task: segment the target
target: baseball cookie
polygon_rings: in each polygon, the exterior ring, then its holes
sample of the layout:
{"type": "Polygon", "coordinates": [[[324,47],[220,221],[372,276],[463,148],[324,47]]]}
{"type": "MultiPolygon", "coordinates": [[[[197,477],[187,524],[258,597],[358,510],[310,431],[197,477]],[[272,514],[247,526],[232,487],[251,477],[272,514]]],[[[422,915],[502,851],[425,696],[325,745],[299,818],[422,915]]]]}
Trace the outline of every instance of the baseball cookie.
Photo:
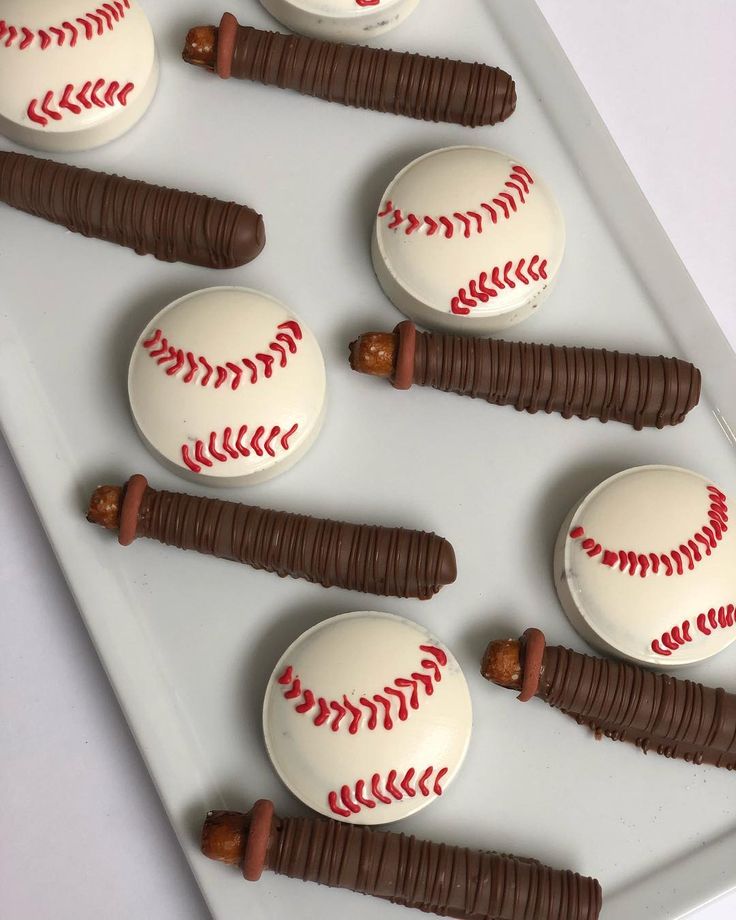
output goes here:
{"type": "Polygon", "coordinates": [[[396,27],[415,9],[420,0],[261,0],[262,5],[280,22],[293,31],[313,37],[352,42],[369,40],[396,27]]]}
{"type": "Polygon", "coordinates": [[[137,0],[113,0],[96,5],[86,0],[3,0],[0,23],[0,131],[14,141],[46,151],[77,151],[101,145],[123,134],[141,118],[151,102],[158,82],[158,65],[152,29],[137,0]]]}
{"type": "Polygon", "coordinates": [[[671,466],[645,466],[624,471],[599,484],[569,515],[560,532],[555,551],[555,582],[560,600],[572,624],[592,645],[641,663],[665,667],[695,663],[716,654],[736,639],[736,540],[728,526],[729,502],[725,494],[704,476],[671,466]]]}
{"type": "Polygon", "coordinates": [[[394,821],[419,811],[443,793],[460,768],[468,746],[472,725],[471,703],[466,681],[455,658],[441,642],[414,622],[386,613],[360,612],[333,617],[308,630],[288,648],[274,670],[265,695],[263,718],[266,745],[273,765],[288,788],[309,807],[326,816],[361,825],[374,825],[394,821]]]}
{"type": "Polygon", "coordinates": [[[557,203],[535,172],[507,155],[487,148],[465,146],[438,150],[417,159],[402,170],[385,191],[375,223],[372,248],[373,262],[381,287],[399,310],[420,324],[460,333],[486,333],[504,329],[526,318],[550,292],[563,256],[565,241],[564,221],[557,203]]]}
{"type": "Polygon", "coordinates": [[[188,294],[162,310],[143,331],[132,353],[128,383],[130,404],[137,429],[146,444],[160,460],[186,478],[214,485],[239,485],[263,481],[285,471],[305,453],[319,433],[323,419],[326,391],[325,369],[321,351],[313,333],[284,306],[266,294],[239,287],[216,287],[188,294]]]}

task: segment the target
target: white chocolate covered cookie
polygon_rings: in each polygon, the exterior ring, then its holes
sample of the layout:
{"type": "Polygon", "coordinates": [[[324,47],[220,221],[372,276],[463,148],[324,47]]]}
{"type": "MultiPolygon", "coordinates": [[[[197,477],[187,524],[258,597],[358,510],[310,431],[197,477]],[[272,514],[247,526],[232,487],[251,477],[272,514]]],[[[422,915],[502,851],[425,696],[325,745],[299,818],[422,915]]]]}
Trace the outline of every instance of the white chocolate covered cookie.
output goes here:
{"type": "Polygon", "coordinates": [[[572,512],[561,528],[555,551],[555,582],[562,605],[575,628],[592,644],[620,656],[659,667],[677,666],[701,661],[726,648],[736,637],[736,537],[729,527],[729,501],[724,493],[704,476],[671,466],[645,466],[624,471],[599,484],[572,512]]]}
{"type": "Polygon", "coordinates": [[[135,424],[144,441],[158,458],[184,477],[212,485],[240,485],[263,481],[288,469],[313,443],[322,425],[326,393],[325,367],[321,351],[313,333],[282,304],[265,294],[239,287],[217,287],[192,293],[167,306],[147,326],[135,346],[129,368],[129,397],[135,424]]]}
{"type": "Polygon", "coordinates": [[[396,27],[415,9],[420,0],[261,0],[262,5],[280,22],[291,30],[308,36],[338,41],[365,42],[396,27]]]}
{"type": "Polygon", "coordinates": [[[465,678],[452,653],[423,627],[403,618],[386,613],[360,612],[333,617],[308,630],[288,648],[277,665],[267,687],[263,711],[265,742],[273,765],[288,788],[309,807],[328,817],[365,826],[395,821],[419,811],[443,793],[463,763],[472,728],[471,702],[465,678]]]}
{"type": "Polygon", "coordinates": [[[372,247],[373,263],[381,286],[397,308],[418,323],[456,333],[485,333],[504,329],[526,318],[548,295],[560,267],[565,245],[565,224],[556,201],[534,170],[505,154],[487,148],[466,146],[438,150],[419,158],[403,169],[388,187],[380,205],[375,224],[372,247]]]}
{"type": "Polygon", "coordinates": [[[123,134],[141,118],[152,100],[158,81],[158,65],[154,40],[148,19],[136,0],[113,0],[97,4],[83,0],[4,0],[0,6],[0,133],[19,143],[42,150],[58,152],[83,150],[101,145],[123,134]]]}

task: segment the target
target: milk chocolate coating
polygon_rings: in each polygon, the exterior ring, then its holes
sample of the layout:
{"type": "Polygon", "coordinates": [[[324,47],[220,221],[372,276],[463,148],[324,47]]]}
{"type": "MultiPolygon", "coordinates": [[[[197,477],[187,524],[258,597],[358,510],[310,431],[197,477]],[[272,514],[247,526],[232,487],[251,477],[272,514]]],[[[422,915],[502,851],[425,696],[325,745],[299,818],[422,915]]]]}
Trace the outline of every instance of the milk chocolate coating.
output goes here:
{"type": "MultiPolygon", "coordinates": [[[[270,818],[270,833],[263,867],[278,874],[370,895],[426,912],[469,920],[597,920],[601,907],[601,889],[597,880],[568,871],[551,869],[533,860],[418,840],[414,837],[317,818],[278,818],[263,807],[271,803],[259,802],[254,810],[256,835],[263,835],[262,823],[270,818]]],[[[211,858],[234,862],[233,841],[244,852],[251,829],[251,816],[228,812],[214,812],[207,816],[203,831],[203,852],[211,858]]],[[[249,865],[249,876],[259,876],[249,865]]]]}
{"type": "Polygon", "coordinates": [[[397,114],[428,121],[453,123],[466,126],[492,125],[509,117],[516,107],[516,91],[513,79],[501,69],[485,65],[312,39],[240,26],[231,14],[224,14],[218,31],[216,72],[223,77],[232,76],[278,86],[349,106],[397,114]]]}
{"type": "Polygon", "coordinates": [[[434,534],[405,529],[353,524],[264,509],[232,502],[151,489],[140,474],[130,479],[119,508],[109,501],[109,487],[102,487],[93,494],[88,519],[106,526],[120,526],[120,543],[126,545],[136,537],[147,537],[169,545],[242,563],[280,575],[303,579],[329,587],[333,586],[385,596],[429,598],[457,577],[453,547],[444,539],[434,534]]]}
{"type": "MultiPolygon", "coordinates": [[[[736,695],[719,688],[711,688],[695,682],[653,672],[628,662],[584,655],[562,647],[546,646],[530,682],[537,685],[534,695],[610,739],[632,742],[646,752],[651,750],[670,758],[684,759],[695,764],[707,764],[736,770],[736,695]]],[[[522,669],[528,668],[528,656],[522,654],[522,669]]]]}
{"type": "MultiPolygon", "coordinates": [[[[638,429],[679,424],[699,401],[701,382],[700,370],[682,359],[627,354],[601,349],[520,343],[484,338],[417,332],[414,340],[413,383],[472,397],[480,397],[495,405],[513,405],[518,411],[559,413],[564,417],[597,418],[604,422],[612,420],[629,424],[638,429]]],[[[396,369],[412,359],[405,351],[412,338],[399,335],[409,321],[398,326],[396,369]]],[[[398,388],[404,388],[395,371],[393,381],[398,388]]]]}
{"type": "Polygon", "coordinates": [[[125,246],[142,255],[151,254],[163,261],[180,261],[212,268],[233,268],[249,262],[259,254],[266,242],[262,216],[246,206],[60,163],[23,154],[0,152],[0,200],[18,209],[66,227],[72,231],[125,246]]]}

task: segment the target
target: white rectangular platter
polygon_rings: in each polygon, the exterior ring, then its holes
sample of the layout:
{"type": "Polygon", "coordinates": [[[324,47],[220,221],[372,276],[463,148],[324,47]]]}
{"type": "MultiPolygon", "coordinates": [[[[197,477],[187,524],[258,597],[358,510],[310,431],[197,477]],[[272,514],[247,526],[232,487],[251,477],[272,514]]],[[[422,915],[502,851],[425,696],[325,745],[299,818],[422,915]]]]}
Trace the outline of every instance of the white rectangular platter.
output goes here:
{"type": "MultiPolygon", "coordinates": [[[[657,222],[533,0],[462,0],[462,30],[454,2],[431,0],[383,45],[499,64],[516,77],[520,105],[507,124],[475,131],[353,110],[237,81],[225,83],[179,61],[185,29],[202,20],[202,3],[180,0],[177,4],[147,3],[162,59],[162,82],[152,110],[133,132],[109,147],[73,158],[76,163],[247,202],[265,215],[268,246],[253,265],[226,273],[157,262],[5,209],[0,214],[0,421],[99,653],[214,917],[399,918],[404,909],[275,877],[247,886],[236,872],[203,859],[196,843],[202,816],[209,807],[245,808],[257,797],[272,797],[283,814],[301,811],[270,769],[262,742],[259,713],[265,683],[279,654],[301,631],[327,616],[360,608],[392,611],[423,622],[452,647],[467,672],[476,724],[466,765],[446,796],[399,829],[427,838],[526,855],[601,878],[605,897],[603,920],[672,920],[736,885],[736,784],[731,774],[643,755],[632,746],[594,741],[588,732],[538,702],[521,708],[512,695],[487,685],[477,673],[484,642],[538,624],[552,641],[585,650],[558,606],[551,578],[551,552],[557,529],[570,504],[609,473],[642,463],[670,463],[699,470],[732,492],[736,487],[736,359],[657,222]],[[162,306],[186,292],[217,284],[244,284],[272,293],[306,319],[322,343],[328,365],[330,402],[325,430],[310,454],[286,476],[231,497],[277,508],[437,531],[455,543],[459,580],[428,603],[379,599],[313,586],[140,541],[127,550],[83,520],[90,489],[141,470],[156,487],[184,485],[154,462],[134,433],[124,387],[129,353],[141,329],[162,306]],[[540,313],[513,331],[518,339],[683,355],[705,369],[702,405],[677,429],[636,433],[624,426],[523,414],[417,388],[405,394],[350,371],[346,359],[349,338],[365,330],[391,328],[400,318],[379,290],[370,265],[368,234],[386,183],[410,159],[433,148],[466,142],[498,147],[536,168],[555,190],[567,219],[568,249],[557,289],[540,313]]],[[[687,675],[734,689],[735,647],[687,675]]],[[[234,5],[241,20],[266,28],[272,24],[255,1],[234,5]]]]}

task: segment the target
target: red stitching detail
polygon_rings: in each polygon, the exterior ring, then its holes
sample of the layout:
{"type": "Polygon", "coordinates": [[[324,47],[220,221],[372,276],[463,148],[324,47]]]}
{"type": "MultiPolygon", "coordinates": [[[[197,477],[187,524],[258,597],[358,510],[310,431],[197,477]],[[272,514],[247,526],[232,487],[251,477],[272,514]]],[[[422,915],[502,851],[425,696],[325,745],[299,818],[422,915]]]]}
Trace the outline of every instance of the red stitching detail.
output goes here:
{"type": "Polygon", "coordinates": [[[691,635],[691,621],[695,620],[692,627],[705,636],[709,636],[714,630],[733,627],[736,620],[736,606],[731,603],[717,608],[711,608],[705,613],[701,613],[694,617],[674,626],[652,641],[651,648],[655,653],[665,657],[669,657],[682,646],[692,641],[698,637],[691,635]]]}
{"type": "Polygon", "coordinates": [[[542,258],[538,255],[534,255],[529,261],[526,271],[529,277],[524,272],[524,266],[527,260],[523,258],[516,263],[508,262],[503,266],[496,266],[491,269],[490,286],[488,273],[483,271],[478,278],[470,281],[467,288],[463,287],[459,289],[457,295],[451,299],[451,312],[460,315],[467,315],[472,307],[477,307],[479,302],[486,303],[490,297],[497,296],[499,290],[503,290],[508,287],[515,288],[516,284],[512,276],[525,285],[531,284],[530,278],[537,281],[547,279],[547,260],[542,258]],[[503,281],[500,275],[503,270],[503,281]],[[534,265],[534,273],[530,270],[534,265]]]}
{"type": "MultiPolygon", "coordinates": [[[[305,704],[307,700],[307,693],[312,701],[317,699],[321,712],[313,722],[317,725],[324,724],[334,711],[337,715],[332,721],[332,730],[336,731],[346,727],[353,736],[360,730],[364,710],[368,712],[365,726],[370,732],[377,729],[379,722],[379,712],[382,712],[382,727],[389,732],[394,726],[394,716],[400,721],[407,720],[411,711],[420,708],[419,685],[423,687],[425,694],[430,697],[434,691],[434,684],[442,680],[441,670],[448,664],[448,655],[440,648],[433,645],[420,645],[419,650],[429,657],[422,658],[419,663],[424,670],[412,673],[410,677],[397,677],[379,693],[360,696],[356,705],[346,693],[340,700],[327,700],[306,689],[299,691],[305,704]],[[349,713],[351,717],[349,721],[343,719],[349,713]]],[[[276,679],[281,685],[292,684],[294,680],[293,668],[288,667],[282,677],[288,676],[289,680],[276,679]]],[[[307,712],[297,705],[296,712],[307,712]]]]}
{"type": "Polygon", "coordinates": [[[229,455],[232,459],[239,459],[240,455],[237,449],[230,444],[230,439],[232,435],[232,430],[230,427],[226,427],[224,431],[223,442],[223,448],[229,455]]]}
{"type": "Polygon", "coordinates": [[[352,813],[355,814],[359,813],[361,809],[359,805],[352,800],[350,789],[346,784],[341,787],[341,799],[346,808],[352,813]]]}
{"type": "Polygon", "coordinates": [[[269,343],[269,348],[274,351],[280,355],[279,367],[285,367],[287,362],[286,353],[284,347],[276,342],[269,343]]]}
{"type": "MultiPolygon", "coordinates": [[[[201,380],[197,380],[199,367],[193,353],[172,346],[172,362],[179,353],[186,355],[190,367],[181,379],[185,383],[199,383],[203,386],[207,386],[216,370],[215,389],[219,388],[229,380],[231,389],[237,391],[244,373],[243,367],[250,372],[249,383],[256,384],[259,378],[259,367],[252,358],[244,357],[238,361],[225,361],[222,365],[210,363],[203,355],[198,358],[204,372],[201,380]]],[[[276,342],[271,342],[268,347],[279,356],[278,366],[282,368],[287,366],[289,355],[297,354],[298,348],[297,342],[302,340],[302,329],[296,321],[288,321],[275,327],[280,330],[275,336],[276,342]]],[[[157,328],[153,335],[142,343],[142,347],[150,351],[151,357],[160,357],[164,352],[150,350],[162,340],[163,332],[157,328]]],[[[267,378],[272,376],[275,359],[272,355],[258,353],[253,357],[264,365],[263,376],[267,378]]],[[[167,370],[168,376],[175,376],[184,365],[182,361],[175,371],[167,370]]],[[[288,449],[288,437],[286,445],[282,442],[283,449],[288,449]]],[[[160,364],[167,363],[169,359],[164,359],[160,364]]],[[[65,93],[60,105],[64,104],[65,93]]]]}
{"type": "Polygon", "coordinates": [[[381,778],[379,774],[375,773],[372,778],[371,783],[371,790],[374,796],[380,801],[385,804],[391,804],[391,800],[384,795],[380,790],[378,786],[381,778]]]}
{"type": "MultiPolygon", "coordinates": [[[[7,35],[4,45],[7,48],[15,47],[19,50],[27,50],[37,39],[41,50],[46,50],[52,45],[63,47],[68,37],[70,47],[75,47],[79,38],[80,29],[67,20],[58,25],[51,25],[44,28],[32,29],[26,26],[8,25],[5,20],[0,20],[0,40],[7,35]]],[[[105,31],[112,31],[117,22],[124,19],[130,6],[129,0],[116,0],[115,5],[111,3],[103,3],[101,7],[74,20],[84,29],[84,39],[90,40],[97,36],[103,35],[105,31]]]]}
{"type": "Polygon", "coordinates": [[[281,440],[281,445],[284,450],[288,450],[289,446],[289,440],[298,429],[298,424],[295,423],[289,430],[282,435],[281,440]]]}
{"type": "Polygon", "coordinates": [[[302,714],[307,712],[313,708],[316,702],[313,694],[309,689],[305,690],[303,695],[304,697],[303,702],[296,706],[296,711],[302,714]]]}
{"type": "Polygon", "coordinates": [[[362,711],[351,703],[345,695],[343,698],[343,703],[346,709],[352,716],[348,729],[350,734],[355,734],[358,730],[362,716],[362,711]]]}
{"type": "Polygon", "coordinates": [[[408,710],[405,696],[402,691],[396,688],[389,687],[385,687],[384,692],[389,696],[393,696],[398,702],[399,708],[398,717],[400,721],[405,721],[408,717],[408,710]]]}
{"type": "Polygon", "coordinates": [[[290,699],[295,699],[301,696],[301,683],[299,678],[295,678],[292,682],[290,687],[284,693],[285,698],[290,699]]]}
{"type": "Polygon", "coordinates": [[[420,792],[426,797],[429,793],[426,783],[433,771],[433,769],[430,765],[424,772],[420,778],[418,782],[418,787],[420,792]]]}
{"type": "Polygon", "coordinates": [[[256,360],[261,361],[264,366],[264,375],[267,379],[271,377],[273,372],[272,368],[274,361],[273,356],[262,353],[257,353],[255,356],[256,360]]]}
{"type": "Polygon", "coordinates": [[[340,808],[338,801],[337,792],[331,791],[328,797],[328,802],[330,809],[333,813],[343,817],[350,817],[351,813],[350,811],[340,808]]]}
{"type": "Polygon", "coordinates": [[[394,724],[391,715],[391,703],[388,698],[379,694],[374,694],[373,698],[378,704],[384,707],[383,727],[388,731],[393,730],[394,724]]]}
{"type": "Polygon", "coordinates": [[[250,445],[251,447],[258,456],[263,456],[263,450],[260,443],[261,439],[265,433],[265,429],[263,426],[259,426],[251,438],[250,445]]]}
{"type": "Polygon", "coordinates": [[[94,104],[100,108],[111,107],[118,103],[125,107],[129,93],[134,89],[134,84],[129,82],[122,86],[118,81],[107,82],[101,77],[93,85],[89,80],[78,89],[68,83],[59,94],[50,89],[44,96],[31,99],[26,110],[27,118],[44,128],[49,124],[49,118],[56,121],[62,120],[64,116],[51,105],[57,105],[73,115],[81,115],[82,109],[71,100],[72,96],[87,110],[94,104]],[[91,103],[88,95],[92,88],[91,103]],[[100,93],[104,88],[105,92],[101,98],[100,93]],[[60,95],[57,102],[55,95],[60,95]]]}
{"type": "Polygon", "coordinates": [[[330,715],[330,710],[324,698],[320,697],[318,700],[319,712],[313,721],[315,725],[320,726],[328,720],[330,715]]]}
{"type": "Polygon", "coordinates": [[[330,727],[333,732],[338,732],[340,724],[346,713],[346,709],[342,705],[342,704],[336,701],[331,701],[330,706],[335,712],[335,716],[332,721],[330,727]]]}
{"type": "MultiPolygon", "coordinates": [[[[273,458],[277,455],[273,443],[281,432],[280,426],[272,426],[269,430],[262,426],[257,427],[249,441],[247,439],[248,426],[244,425],[240,427],[234,447],[231,445],[232,427],[226,427],[221,434],[215,431],[210,432],[206,440],[197,439],[194,443],[194,460],[190,453],[190,442],[184,443],[181,448],[181,454],[184,464],[195,473],[201,473],[201,465],[213,467],[213,459],[222,462],[249,456],[251,451],[260,457],[266,453],[273,458]],[[268,430],[268,434],[265,444],[261,445],[261,440],[268,430]]],[[[290,446],[285,434],[278,442],[283,450],[288,450],[290,446]]],[[[289,437],[299,428],[297,423],[288,432],[289,437]]],[[[160,360],[169,360],[168,356],[160,360]]]]}
{"type": "Polygon", "coordinates": [[[376,808],[376,802],[368,798],[364,795],[365,785],[365,781],[361,779],[356,783],[355,790],[355,797],[358,802],[368,808],[376,808]]]}
{"type": "MultiPolygon", "coordinates": [[[[716,487],[708,485],[706,489],[710,503],[708,510],[708,518],[712,525],[717,521],[717,526],[709,526],[705,524],[691,537],[669,552],[657,552],[637,553],[632,550],[623,550],[603,549],[601,563],[622,572],[627,572],[631,577],[638,573],[642,579],[658,573],[660,561],[664,567],[666,576],[681,575],[694,569],[703,558],[703,553],[708,557],[727,531],[728,512],[727,499],[716,487]]],[[[578,526],[570,530],[569,537],[579,542],[585,536],[584,527],[578,526]]],[[[592,542],[599,546],[589,536],[580,542],[583,549],[587,549],[586,545],[592,542]]]]}
{"type": "Polygon", "coordinates": [[[412,766],[401,776],[398,770],[392,768],[386,776],[381,789],[382,778],[379,773],[373,773],[369,783],[364,779],[357,780],[353,786],[346,784],[328,793],[328,806],[333,813],[343,817],[348,817],[359,814],[363,808],[375,808],[379,802],[387,806],[403,800],[405,796],[412,798],[419,794],[425,797],[443,794],[442,783],[449,770],[446,766],[435,772],[434,766],[429,766],[423,772],[418,782],[414,782],[417,770],[412,766]],[[430,786],[429,781],[434,773],[434,780],[430,786]]]}
{"type": "Polygon", "coordinates": [[[417,790],[410,785],[415,774],[415,770],[412,766],[406,773],[400,784],[405,793],[410,797],[415,797],[417,790]]]}
{"type": "MultiPolygon", "coordinates": [[[[497,223],[498,215],[492,205],[483,201],[474,210],[456,211],[450,215],[428,216],[419,216],[413,213],[406,214],[389,199],[378,212],[378,219],[391,218],[387,229],[397,230],[405,221],[408,225],[404,232],[408,235],[420,231],[424,226],[428,227],[427,235],[432,236],[438,231],[440,224],[444,229],[444,235],[448,240],[453,237],[456,229],[469,239],[473,232],[480,234],[484,229],[481,211],[486,211],[493,225],[497,223]]],[[[503,187],[491,201],[503,212],[504,219],[509,219],[518,209],[519,205],[524,205],[534,180],[525,168],[514,164],[503,187]]]]}

